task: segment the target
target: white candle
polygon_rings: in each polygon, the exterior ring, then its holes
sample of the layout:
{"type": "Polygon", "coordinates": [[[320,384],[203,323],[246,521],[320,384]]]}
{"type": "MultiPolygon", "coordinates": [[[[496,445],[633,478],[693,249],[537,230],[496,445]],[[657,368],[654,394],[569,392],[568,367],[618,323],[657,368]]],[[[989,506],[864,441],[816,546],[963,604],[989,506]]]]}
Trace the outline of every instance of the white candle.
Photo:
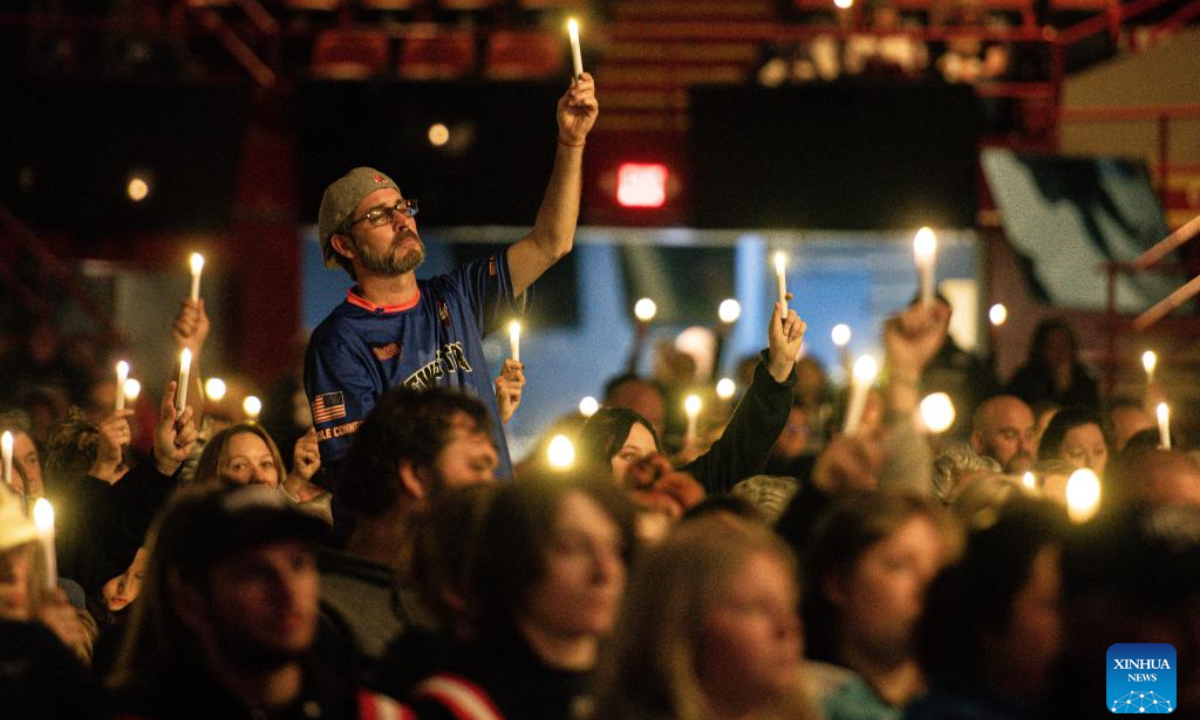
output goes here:
{"type": "Polygon", "coordinates": [[[251,421],[256,421],[261,413],[262,407],[262,403],[260,399],[255,396],[251,395],[245,398],[243,402],[243,409],[247,417],[251,421]]]}
{"type": "Polygon", "coordinates": [[[190,257],[191,278],[192,280],[190,297],[191,301],[196,302],[199,300],[200,282],[202,270],[204,265],[204,257],[198,253],[193,253],[190,257]]]}
{"type": "Polygon", "coordinates": [[[581,51],[579,37],[579,26],[577,21],[573,18],[568,20],[567,26],[572,55],[574,78],[578,78],[584,73],[582,62],[581,51]]]}
{"type": "Polygon", "coordinates": [[[845,324],[836,324],[831,331],[831,338],[834,345],[840,349],[846,347],[852,338],[852,332],[850,327],[845,324]]]}
{"type": "Polygon", "coordinates": [[[945,392],[937,392],[927,396],[919,403],[919,410],[921,418],[927,429],[936,434],[942,433],[949,429],[953,424],[956,412],[951,398],[945,392]]]}
{"type": "Polygon", "coordinates": [[[868,355],[863,355],[857,359],[853,366],[850,398],[844,423],[843,432],[847,435],[854,435],[858,432],[869,391],[873,384],[879,368],[874,358],[868,355]]]}
{"type": "Polygon", "coordinates": [[[54,511],[49,501],[44,498],[39,498],[35,503],[33,509],[33,517],[45,555],[46,563],[46,589],[52,591],[57,590],[57,574],[55,548],[54,511]]]}
{"type": "Polygon", "coordinates": [[[1151,350],[1146,350],[1142,356],[1142,363],[1146,373],[1148,385],[1153,382],[1157,363],[1157,356],[1155,352],[1151,350]]]}
{"type": "Polygon", "coordinates": [[[127,405],[134,405],[139,397],[141,386],[138,380],[131,378],[125,381],[123,391],[127,405]]]}
{"type": "Polygon", "coordinates": [[[721,322],[727,325],[731,325],[740,317],[741,307],[737,300],[731,298],[723,301],[719,304],[718,311],[718,315],[721,322]]]}
{"type": "Polygon", "coordinates": [[[656,304],[651,298],[641,298],[635,304],[634,309],[634,313],[637,320],[643,323],[647,323],[655,318],[657,310],[656,304]]]}
{"type": "Polygon", "coordinates": [[[125,384],[128,377],[129,369],[129,364],[123,360],[116,363],[116,374],[117,378],[115,398],[115,410],[119,411],[124,409],[125,405],[125,384]]]}
{"type": "Polygon", "coordinates": [[[684,407],[687,418],[687,428],[685,436],[685,445],[689,445],[693,443],[697,440],[697,432],[698,416],[700,412],[702,404],[699,396],[693,394],[686,397],[684,407]]]}
{"type": "Polygon", "coordinates": [[[934,295],[934,281],[937,245],[936,236],[929,227],[921,227],[915,235],[913,244],[914,250],[914,256],[919,277],[921,304],[926,307],[932,306],[934,295]]]}
{"type": "Polygon", "coordinates": [[[782,310],[785,314],[787,310],[787,297],[785,271],[786,273],[786,257],[783,252],[776,252],[773,259],[777,278],[778,300],[783,306],[782,310]]]}
{"type": "Polygon", "coordinates": [[[575,460],[575,450],[572,442],[567,436],[559,434],[553,437],[547,448],[547,456],[550,466],[556,469],[561,470],[570,468],[573,464],[575,460]]]}
{"type": "Polygon", "coordinates": [[[586,396],[579,402],[579,411],[582,416],[586,418],[592,417],[598,410],[600,406],[599,402],[593,396],[586,396]]]}
{"type": "Polygon", "coordinates": [[[1037,480],[1035,474],[1027,470],[1022,476],[1022,482],[1025,487],[1031,490],[1037,490],[1037,480]]]}
{"type": "Polygon", "coordinates": [[[188,387],[192,357],[192,353],[190,349],[186,348],[181,351],[180,358],[180,366],[176,392],[176,399],[175,404],[177,412],[177,417],[182,414],[185,408],[188,392],[188,387]]]}
{"type": "Polygon", "coordinates": [[[736,383],[730,378],[721,378],[716,385],[716,392],[719,399],[726,401],[732,399],[736,391],[736,383]]]}
{"type": "Polygon", "coordinates": [[[510,355],[515,362],[520,362],[520,338],[521,328],[520,323],[514,320],[509,323],[510,355]]]}
{"type": "Polygon", "coordinates": [[[2,453],[2,476],[4,484],[11,488],[13,487],[13,445],[14,439],[11,431],[5,431],[0,437],[0,453],[2,453]]]}
{"type": "Polygon", "coordinates": [[[1082,523],[1091,519],[1097,512],[1099,505],[1101,493],[1101,486],[1098,478],[1092,470],[1083,468],[1075,471],[1069,478],[1066,487],[1066,497],[1069,519],[1075,523],[1082,523]]]}
{"type": "Polygon", "coordinates": [[[1169,406],[1164,402],[1160,402],[1156,407],[1156,412],[1160,435],[1160,448],[1164,450],[1171,450],[1170,427],[1170,415],[1169,406]]]}

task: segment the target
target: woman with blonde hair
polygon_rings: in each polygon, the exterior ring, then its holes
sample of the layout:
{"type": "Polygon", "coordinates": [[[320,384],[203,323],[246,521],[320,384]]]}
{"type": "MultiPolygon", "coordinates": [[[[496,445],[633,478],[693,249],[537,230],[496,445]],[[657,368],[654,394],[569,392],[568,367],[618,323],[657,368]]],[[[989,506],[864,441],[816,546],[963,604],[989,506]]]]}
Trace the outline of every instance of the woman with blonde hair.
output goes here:
{"type": "Polygon", "coordinates": [[[644,558],[631,580],[626,601],[598,691],[595,720],[738,720],[749,718],[800,720],[815,716],[805,698],[802,685],[802,641],[794,560],[787,545],[765,528],[732,517],[714,516],[699,518],[680,527],[644,558]]]}

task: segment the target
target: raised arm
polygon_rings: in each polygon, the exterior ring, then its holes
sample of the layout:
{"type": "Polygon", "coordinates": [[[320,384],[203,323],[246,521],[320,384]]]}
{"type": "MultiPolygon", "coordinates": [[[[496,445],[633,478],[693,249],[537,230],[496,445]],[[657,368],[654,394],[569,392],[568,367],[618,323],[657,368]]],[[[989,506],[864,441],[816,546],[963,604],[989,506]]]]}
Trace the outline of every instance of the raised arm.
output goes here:
{"type": "Polygon", "coordinates": [[[508,248],[508,257],[514,296],[518,297],[552,265],[571,250],[578,218],[582,185],[582,158],[587,136],[594,124],[599,112],[594,90],[594,82],[590,74],[584,73],[559,100],[557,105],[558,145],[551,177],[533,228],[529,234],[508,248]]]}

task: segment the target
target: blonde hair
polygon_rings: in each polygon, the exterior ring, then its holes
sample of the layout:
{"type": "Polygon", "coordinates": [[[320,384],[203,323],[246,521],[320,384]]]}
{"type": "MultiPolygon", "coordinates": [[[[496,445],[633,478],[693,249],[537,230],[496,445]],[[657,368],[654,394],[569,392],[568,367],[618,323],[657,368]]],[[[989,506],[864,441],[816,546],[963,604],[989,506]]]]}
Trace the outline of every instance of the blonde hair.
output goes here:
{"type": "MultiPolygon", "coordinates": [[[[795,578],[795,562],[789,547],[768,529],[736,518],[714,516],[698,518],[680,527],[640,560],[632,577],[612,645],[599,674],[595,720],[660,717],[675,720],[712,720],[713,715],[696,672],[701,627],[738,570],[755,556],[766,552],[784,564],[791,578],[795,578]]],[[[780,698],[761,717],[800,720],[813,716],[797,676],[795,691],[780,698]]]]}

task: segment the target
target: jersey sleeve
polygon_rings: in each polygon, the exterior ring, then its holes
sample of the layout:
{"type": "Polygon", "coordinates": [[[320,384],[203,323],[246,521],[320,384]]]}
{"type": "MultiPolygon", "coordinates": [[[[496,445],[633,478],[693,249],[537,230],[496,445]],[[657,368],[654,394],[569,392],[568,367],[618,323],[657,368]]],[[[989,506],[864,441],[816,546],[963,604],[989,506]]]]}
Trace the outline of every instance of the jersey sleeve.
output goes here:
{"type": "Polygon", "coordinates": [[[502,249],[491,255],[473,260],[464,264],[450,276],[451,280],[467,298],[481,333],[485,335],[495,330],[514,314],[524,314],[532,297],[533,289],[531,285],[520,297],[514,297],[507,257],[507,249],[502,249]]]}
{"type": "Polygon", "coordinates": [[[304,384],[314,425],[317,433],[322,464],[340,461],[348,451],[354,435],[373,407],[380,389],[370,372],[368,360],[358,356],[351,345],[334,337],[324,341],[310,341],[305,360],[304,384]]]}

